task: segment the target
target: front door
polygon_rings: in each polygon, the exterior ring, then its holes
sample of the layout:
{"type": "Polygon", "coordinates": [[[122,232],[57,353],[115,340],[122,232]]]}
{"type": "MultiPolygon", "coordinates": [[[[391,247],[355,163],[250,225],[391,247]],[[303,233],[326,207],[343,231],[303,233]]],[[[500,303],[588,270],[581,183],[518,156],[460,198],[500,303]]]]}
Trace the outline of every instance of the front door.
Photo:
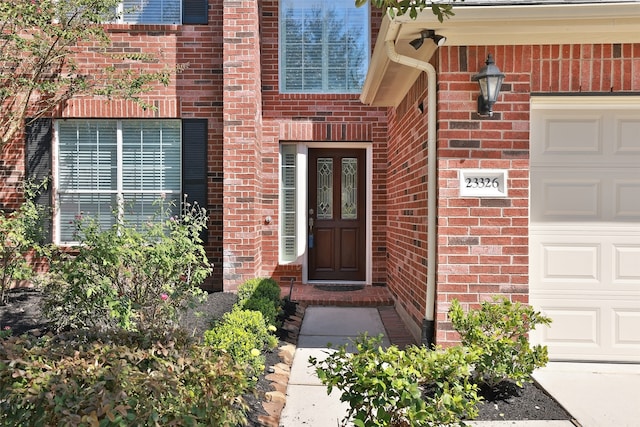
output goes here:
{"type": "Polygon", "coordinates": [[[308,243],[309,265],[309,280],[336,281],[364,281],[366,277],[366,177],[365,150],[355,149],[309,149],[309,232],[308,243]]]}

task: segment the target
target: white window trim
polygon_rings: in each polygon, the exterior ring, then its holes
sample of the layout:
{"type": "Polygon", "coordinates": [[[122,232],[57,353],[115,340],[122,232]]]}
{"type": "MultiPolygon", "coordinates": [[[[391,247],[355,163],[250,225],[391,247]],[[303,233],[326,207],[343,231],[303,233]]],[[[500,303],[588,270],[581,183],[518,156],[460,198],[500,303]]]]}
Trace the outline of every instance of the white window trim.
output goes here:
{"type": "MultiPolygon", "coordinates": [[[[295,261],[289,262],[283,262],[280,255],[282,251],[279,237],[278,240],[279,264],[302,265],[302,283],[324,283],[320,281],[308,281],[308,255],[307,251],[308,225],[308,156],[310,148],[349,149],[364,149],[366,158],[366,251],[366,272],[364,284],[372,284],[373,255],[372,240],[373,204],[372,200],[373,164],[373,144],[369,142],[352,142],[338,143],[316,142],[297,143],[296,169],[297,203],[296,223],[297,247],[297,257],[295,261]]],[[[342,281],[338,282],[332,281],[332,283],[343,284],[362,284],[362,281],[342,281]]]]}

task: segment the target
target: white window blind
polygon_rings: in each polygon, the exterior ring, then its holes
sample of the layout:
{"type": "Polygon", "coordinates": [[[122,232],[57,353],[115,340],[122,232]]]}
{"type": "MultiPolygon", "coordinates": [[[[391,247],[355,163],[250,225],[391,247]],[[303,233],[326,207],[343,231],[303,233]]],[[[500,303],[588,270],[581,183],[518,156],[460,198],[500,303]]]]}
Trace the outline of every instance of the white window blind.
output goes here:
{"type": "Polygon", "coordinates": [[[297,256],[296,235],[297,196],[296,185],[296,162],[297,150],[295,145],[281,145],[281,169],[280,186],[281,190],[280,199],[280,259],[284,262],[291,262],[295,261],[297,256]]]}
{"type": "Polygon", "coordinates": [[[182,0],[124,0],[122,5],[123,9],[123,22],[135,24],[181,24],[182,0]]]}
{"type": "Polygon", "coordinates": [[[58,208],[59,240],[63,242],[73,242],[75,229],[73,222],[80,215],[95,216],[103,227],[112,225],[116,211],[122,219],[134,224],[152,220],[158,213],[159,206],[153,204],[164,198],[167,206],[179,203],[181,191],[181,120],[78,120],[57,121],[58,156],[56,185],[58,208]]]}
{"type": "Polygon", "coordinates": [[[368,66],[370,42],[369,8],[365,7],[356,8],[353,2],[341,0],[280,0],[280,90],[284,93],[359,93],[364,82],[368,66]]]}

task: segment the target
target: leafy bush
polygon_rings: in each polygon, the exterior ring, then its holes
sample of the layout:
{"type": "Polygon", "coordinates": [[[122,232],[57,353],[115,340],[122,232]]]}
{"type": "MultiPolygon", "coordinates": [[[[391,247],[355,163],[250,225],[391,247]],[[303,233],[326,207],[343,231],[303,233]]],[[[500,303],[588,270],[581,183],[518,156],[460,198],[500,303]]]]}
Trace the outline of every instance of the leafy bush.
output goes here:
{"type": "Polygon", "coordinates": [[[0,305],[6,304],[8,290],[14,281],[30,279],[33,275],[33,270],[28,258],[30,254],[43,254],[48,248],[42,244],[44,240],[43,219],[46,212],[46,208],[35,203],[36,195],[45,188],[48,183],[44,182],[38,185],[30,182],[25,182],[23,188],[25,200],[16,211],[8,213],[0,211],[0,240],[3,244],[0,254],[0,305]]]}
{"type": "Polygon", "coordinates": [[[531,375],[536,368],[545,366],[548,361],[548,355],[546,346],[538,345],[531,347],[529,342],[528,333],[538,325],[549,325],[552,320],[535,311],[532,307],[512,302],[506,298],[494,298],[494,302],[483,302],[479,310],[471,310],[466,314],[457,300],[453,300],[449,313],[454,329],[460,334],[462,344],[479,350],[480,355],[475,367],[475,376],[477,381],[485,382],[492,387],[506,379],[514,380],[519,386],[524,381],[531,381],[531,375]]]}
{"type": "Polygon", "coordinates": [[[43,311],[59,330],[69,327],[78,328],[104,327],[131,330],[155,329],[175,325],[184,309],[195,304],[205,294],[199,287],[211,270],[199,234],[206,225],[206,210],[184,203],[180,217],[169,217],[168,213],[160,210],[159,214],[168,219],[136,225],[116,219],[113,226],[103,229],[93,218],[78,218],[78,234],[79,244],[73,253],[61,253],[60,259],[52,263],[51,274],[52,280],[46,285],[43,301],[43,311]]]}
{"type": "Polygon", "coordinates": [[[272,325],[277,326],[277,318],[282,310],[282,303],[280,286],[273,278],[254,278],[246,281],[238,287],[238,298],[237,305],[243,309],[260,311],[267,325],[272,325]]]}
{"type": "Polygon", "coordinates": [[[380,347],[380,338],[370,338],[365,335],[355,340],[357,352],[352,354],[347,352],[346,346],[341,346],[322,361],[312,357],[309,361],[323,384],[327,385],[330,394],[334,387],[342,392],[341,400],[349,403],[349,411],[342,424],[352,421],[356,427],[389,426],[396,427],[446,425],[459,422],[464,418],[474,418],[477,414],[477,386],[469,382],[472,364],[477,358],[476,353],[460,346],[443,349],[430,350],[425,347],[410,346],[403,351],[392,345],[386,350],[380,347]]]}
{"type": "Polygon", "coordinates": [[[213,328],[204,332],[204,343],[220,351],[228,353],[237,364],[246,367],[247,373],[253,383],[257,380],[257,376],[264,371],[265,359],[261,351],[276,348],[277,340],[270,332],[260,311],[244,310],[236,306],[229,312],[225,313],[220,321],[215,324],[213,328]]]}
{"type": "Polygon", "coordinates": [[[26,336],[0,340],[0,425],[24,426],[47,425],[84,426],[154,426],[177,425],[206,426],[231,426],[244,425],[246,406],[241,396],[249,389],[245,374],[228,355],[218,354],[211,348],[170,334],[163,339],[158,333],[152,341],[144,333],[120,334],[74,335],[69,334],[39,339],[26,336]]]}
{"type": "Polygon", "coordinates": [[[12,331],[10,327],[6,326],[4,328],[0,330],[0,340],[11,336],[12,335],[12,331]]]}
{"type": "Polygon", "coordinates": [[[272,325],[278,327],[278,323],[277,318],[280,312],[280,307],[275,305],[271,300],[264,298],[252,298],[244,301],[241,307],[242,309],[247,310],[259,311],[262,315],[264,320],[267,325],[272,325]]]}
{"type": "Polygon", "coordinates": [[[280,287],[276,281],[272,278],[254,278],[246,281],[238,287],[238,302],[241,303],[246,300],[253,298],[265,298],[274,302],[275,303],[280,303],[281,299],[280,297],[281,293],[280,287]]]}

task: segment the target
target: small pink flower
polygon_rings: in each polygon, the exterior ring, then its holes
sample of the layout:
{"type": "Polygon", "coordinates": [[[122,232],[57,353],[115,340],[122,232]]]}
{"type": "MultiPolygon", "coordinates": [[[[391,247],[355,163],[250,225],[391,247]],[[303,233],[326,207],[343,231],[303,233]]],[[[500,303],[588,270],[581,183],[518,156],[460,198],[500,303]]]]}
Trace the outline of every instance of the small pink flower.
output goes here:
{"type": "Polygon", "coordinates": [[[6,326],[5,325],[4,330],[7,331],[11,330],[11,327],[10,326],[6,326]]]}
{"type": "Polygon", "coordinates": [[[164,301],[168,300],[169,296],[165,293],[162,293],[160,297],[163,301],[164,301]]]}

